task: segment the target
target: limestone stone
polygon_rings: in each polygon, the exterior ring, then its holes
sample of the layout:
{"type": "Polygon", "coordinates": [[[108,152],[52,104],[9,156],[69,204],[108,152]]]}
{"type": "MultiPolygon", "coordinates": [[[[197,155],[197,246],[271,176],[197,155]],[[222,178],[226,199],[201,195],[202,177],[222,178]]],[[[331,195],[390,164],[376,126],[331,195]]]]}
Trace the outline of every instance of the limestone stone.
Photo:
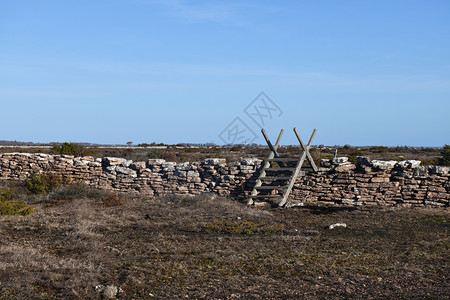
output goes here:
{"type": "Polygon", "coordinates": [[[348,161],[348,157],[336,157],[331,160],[332,164],[335,164],[336,165],[344,163],[348,161]]]}
{"type": "Polygon", "coordinates": [[[245,159],[240,162],[242,166],[243,165],[253,166],[256,165],[261,164],[262,160],[257,158],[247,158],[245,159]]]}
{"type": "Polygon", "coordinates": [[[126,159],[122,158],[110,157],[104,157],[102,161],[103,165],[107,167],[108,166],[116,166],[122,164],[124,162],[126,162],[126,159]]]}
{"type": "Polygon", "coordinates": [[[394,167],[397,163],[397,162],[392,160],[388,161],[375,160],[371,160],[373,161],[371,162],[374,168],[381,170],[388,170],[394,168],[394,167]]]}
{"type": "Polygon", "coordinates": [[[146,162],[142,162],[142,161],[140,162],[135,162],[129,165],[130,168],[134,170],[141,170],[146,169],[146,162]]]}
{"type": "Polygon", "coordinates": [[[116,170],[117,174],[121,174],[132,177],[137,177],[136,171],[133,170],[129,168],[117,166],[116,168],[115,166],[115,172],[116,170]]]}
{"type": "Polygon", "coordinates": [[[372,166],[371,161],[370,163],[370,158],[367,156],[358,156],[357,159],[357,165],[362,166],[370,166],[368,167],[372,166]]]}
{"type": "Polygon", "coordinates": [[[332,163],[330,159],[321,159],[320,162],[320,166],[326,168],[327,168],[331,167],[332,163]]]}
{"type": "MultiPolygon", "coordinates": [[[[262,160],[253,159],[225,164],[224,159],[212,159],[197,163],[186,163],[178,164],[161,160],[153,160],[133,163],[121,158],[111,158],[95,159],[90,157],[76,158],[70,156],[30,154],[19,153],[15,154],[0,154],[0,177],[5,180],[24,179],[28,174],[51,171],[82,179],[90,186],[124,192],[135,191],[152,195],[182,194],[191,195],[208,192],[240,198],[250,193],[256,180],[258,166],[262,160]]],[[[294,190],[289,201],[298,201],[312,204],[351,205],[385,205],[418,206],[439,204],[448,207],[450,203],[450,168],[441,166],[424,167],[419,165],[420,161],[388,162],[363,160],[359,157],[357,166],[345,160],[335,160],[336,164],[330,164],[332,168],[323,168],[317,173],[303,173],[297,178],[294,190]]]]}
{"type": "Polygon", "coordinates": [[[403,170],[408,169],[412,169],[418,167],[421,163],[421,161],[417,160],[405,160],[400,162],[399,162],[394,166],[397,168],[403,170]]]}
{"type": "Polygon", "coordinates": [[[349,172],[355,169],[356,169],[356,165],[352,164],[345,164],[338,166],[335,168],[334,167],[334,171],[339,173],[344,172],[349,172]]]}
{"type": "Polygon", "coordinates": [[[421,177],[426,176],[428,172],[428,168],[424,166],[418,166],[413,169],[413,176],[416,177],[421,177]]]}
{"type": "Polygon", "coordinates": [[[432,174],[445,175],[449,174],[450,170],[450,167],[444,166],[433,166],[431,170],[431,172],[432,174]]]}
{"type": "Polygon", "coordinates": [[[204,164],[209,165],[213,165],[222,164],[226,163],[226,159],[218,158],[208,158],[204,160],[204,164]]]}
{"type": "Polygon", "coordinates": [[[126,167],[126,168],[130,167],[130,165],[134,162],[131,160],[127,160],[125,161],[120,164],[122,167],[126,167]]]}
{"type": "Polygon", "coordinates": [[[147,161],[147,166],[160,165],[164,163],[166,161],[163,159],[150,159],[148,160],[147,161]]]}

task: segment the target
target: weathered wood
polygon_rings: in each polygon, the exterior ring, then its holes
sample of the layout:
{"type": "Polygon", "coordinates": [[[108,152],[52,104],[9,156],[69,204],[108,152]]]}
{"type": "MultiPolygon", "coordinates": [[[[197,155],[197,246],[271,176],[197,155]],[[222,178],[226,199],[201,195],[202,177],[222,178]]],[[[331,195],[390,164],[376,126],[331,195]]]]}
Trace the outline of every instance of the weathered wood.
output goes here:
{"type": "Polygon", "coordinates": [[[278,157],[279,158],[268,159],[268,161],[272,161],[279,162],[277,161],[290,162],[296,162],[300,159],[296,158],[292,158],[278,157]]]}
{"type": "Polygon", "coordinates": [[[262,180],[287,180],[291,178],[291,176],[266,176],[263,178],[260,179],[262,180]]]}
{"type": "MultiPolygon", "coordinates": [[[[260,179],[265,177],[266,173],[265,169],[269,167],[270,167],[270,162],[267,160],[272,159],[273,159],[275,155],[284,132],[284,129],[281,129],[275,144],[276,145],[272,146],[271,150],[265,160],[264,164],[261,169],[260,174],[258,178],[247,202],[248,205],[250,205],[254,202],[252,198],[257,195],[258,191],[256,188],[262,185],[262,180],[260,179]],[[276,151],[272,151],[272,149],[274,150],[276,151]]],[[[260,129],[265,139],[270,142],[270,141],[267,136],[264,129],[260,129]]]]}
{"type": "Polygon", "coordinates": [[[282,195],[256,195],[254,196],[252,197],[254,198],[282,198],[282,195]]]}
{"type": "Polygon", "coordinates": [[[260,187],[256,187],[256,189],[263,190],[280,190],[287,189],[287,187],[285,186],[258,186],[260,187]]]}
{"type": "Polygon", "coordinates": [[[294,158],[280,157],[277,151],[283,131],[282,129],[279,135],[276,144],[272,145],[263,128],[261,131],[269,147],[270,151],[261,169],[261,172],[252,191],[247,203],[252,204],[254,203],[253,199],[260,198],[277,198],[282,200],[278,204],[280,207],[286,204],[291,191],[299,174],[304,174],[304,172],[301,173],[302,167],[306,160],[308,161],[310,166],[305,166],[304,170],[312,170],[316,172],[318,170],[309,151],[312,142],[316,132],[315,128],[307,144],[305,145],[300,137],[295,127],[294,131],[303,151],[299,159],[294,158]],[[277,195],[269,194],[263,195],[258,193],[258,191],[274,191],[277,190],[285,190],[282,194],[277,195]],[[284,174],[266,176],[268,172],[272,173],[281,172],[292,172],[291,177],[284,174]],[[296,167],[288,167],[287,164],[297,162],[296,167]],[[263,181],[273,181],[268,185],[262,185],[263,181]],[[288,183],[275,183],[279,185],[274,185],[275,181],[288,181],[288,183]],[[276,163],[280,166],[275,168],[271,163],[276,163]]]}
{"type": "Polygon", "coordinates": [[[294,171],[297,169],[294,167],[270,167],[265,169],[267,171],[294,171]]]}
{"type": "MultiPolygon", "coordinates": [[[[273,152],[274,156],[274,157],[279,158],[279,156],[277,150],[278,147],[275,148],[272,144],[268,137],[267,136],[267,135],[264,129],[261,130],[261,131],[271,151],[273,152]]],[[[284,132],[283,128],[282,131],[284,132]]],[[[278,140],[277,141],[278,143],[278,140]]]]}
{"type": "Polygon", "coordinates": [[[312,157],[309,152],[310,147],[313,139],[316,133],[316,129],[314,129],[312,134],[307,145],[305,146],[296,128],[294,126],[294,132],[304,152],[305,153],[308,160],[308,161],[316,173],[318,170],[318,169],[312,157]]]}
{"type": "Polygon", "coordinates": [[[283,197],[278,206],[284,206],[287,201],[291,191],[293,187],[301,169],[303,162],[304,164],[305,156],[307,155],[302,155],[302,156],[299,161],[294,173],[293,173],[286,190],[283,195],[283,197]]]}

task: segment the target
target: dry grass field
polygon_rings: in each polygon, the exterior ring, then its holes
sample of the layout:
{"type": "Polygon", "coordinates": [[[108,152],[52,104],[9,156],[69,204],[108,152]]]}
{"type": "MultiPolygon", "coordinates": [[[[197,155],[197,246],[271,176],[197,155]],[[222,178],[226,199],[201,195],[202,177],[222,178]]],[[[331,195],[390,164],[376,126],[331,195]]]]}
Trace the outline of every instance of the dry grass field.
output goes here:
{"type": "Polygon", "coordinates": [[[191,198],[173,197],[150,198],[135,194],[117,194],[89,189],[81,184],[61,187],[44,196],[28,195],[22,192],[21,185],[16,184],[17,197],[34,206],[35,212],[27,216],[0,216],[0,299],[99,299],[115,296],[119,299],[325,299],[449,299],[450,212],[448,208],[383,209],[379,208],[363,209],[320,207],[306,207],[259,210],[229,199],[208,194],[191,198]],[[330,224],[344,223],[348,226],[329,229],[330,224]],[[104,290],[100,287],[110,285],[117,287],[104,290]]]}

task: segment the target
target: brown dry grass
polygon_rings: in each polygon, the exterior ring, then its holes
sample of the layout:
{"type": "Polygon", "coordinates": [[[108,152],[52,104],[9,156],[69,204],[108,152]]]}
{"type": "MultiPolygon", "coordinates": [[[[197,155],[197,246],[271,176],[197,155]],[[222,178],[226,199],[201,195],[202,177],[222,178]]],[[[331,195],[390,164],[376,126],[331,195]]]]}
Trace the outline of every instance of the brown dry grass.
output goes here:
{"type": "Polygon", "coordinates": [[[448,299],[449,255],[449,231],[450,214],[448,209],[361,209],[312,207],[258,210],[237,202],[210,194],[194,197],[169,197],[154,199],[133,194],[120,196],[120,205],[109,206],[100,203],[109,197],[97,191],[78,191],[79,198],[59,202],[49,206],[42,203],[35,205],[36,213],[28,217],[9,216],[0,218],[0,299],[100,299],[101,295],[95,291],[95,286],[114,284],[123,290],[117,297],[123,299],[203,299],[257,299],[280,298],[330,299],[345,298],[364,299],[369,298],[448,299]],[[215,233],[207,229],[209,224],[221,224],[220,221],[239,224],[244,221],[271,226],[282,223],[282,230],[268,233],[263,230],[250,234],[215,233]],[[348,227],[330,230],[326,226],[339,222],[347,223],[348,227]]]}

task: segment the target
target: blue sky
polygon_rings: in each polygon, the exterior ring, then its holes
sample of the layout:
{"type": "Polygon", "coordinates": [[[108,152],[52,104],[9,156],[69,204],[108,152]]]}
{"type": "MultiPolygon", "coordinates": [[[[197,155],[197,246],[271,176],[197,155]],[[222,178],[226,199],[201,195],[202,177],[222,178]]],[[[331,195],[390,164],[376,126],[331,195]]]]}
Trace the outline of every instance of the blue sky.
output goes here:
{"type": "Polygon", "coordinates": [[[266,119],[264,126],[274,141],[280,128],[287,130],[281,144],[297,144],[292,128],[297,127],[305,140],[315,127],[318,131],[313,144],[337,145],[440,146],[450,143],[450,1],[398,1],[267,1],[255,0],[227,1],[149,0],[28,0],[0,1],[0,139],[39,142],[65,141],[119,144],[161,142],[173,144],[184,142],[225,144],[220,135],[237,116],[256,135],[255,143],[264,143],[257,125],[243,110],[263,91],[283,112],[266,119]]]}

